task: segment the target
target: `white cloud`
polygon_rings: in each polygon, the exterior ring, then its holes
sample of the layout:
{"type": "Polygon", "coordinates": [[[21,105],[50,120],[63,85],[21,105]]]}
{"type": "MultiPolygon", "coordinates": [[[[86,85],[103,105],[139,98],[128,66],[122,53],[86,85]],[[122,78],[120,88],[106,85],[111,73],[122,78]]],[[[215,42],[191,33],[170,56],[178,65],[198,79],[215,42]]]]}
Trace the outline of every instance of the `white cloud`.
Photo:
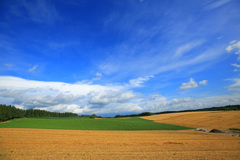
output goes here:
{"type": "Polygon", "coordinates": [[[16,65],[8,64],[4,64],[4,66],[11,67],[15,66],[16,65]]]}
{"type": "Polygon", "coordinates": [[[196,81],[192,78],[191,77],[188,83],[182,83],[182,84],[179,89],[182,90],[187,89],[194,88],[198,87],[198,85],[196,81]]]}
{"type": "Polygon", "coordinates": [[[227,90],[234,91],[240,91],[240,78],[237,78],[233,79],[227,79],[234,82],[235,83],[231,85],[226,87],[227,88],[229,89],[227,90]]]}
{"type": "Polygon", "coordinates": [[[55,22],[56,20],[60,19],[60,17],[55,7],[50,1],[41,0],[39,1],[35,1],[31,2],[27,1],[21,1],[21,4],[19,5],[23,5],[20,7],[23,7],[25,12],[21,11],[23,10],[18,10],[12,13],[15,14],[21,17],[26,18],[26,17],[35,22],[42,23],[50,23],[50,24],[55,22]],[[26,14],[27,12],[27,16],[26,14]]]}
{"type": "Polygon", "coordinates": [[[202,39],[201,41],[200,39],[199,41],[188,43],[182,46],[181,46],[178,48],[177,49],[174,55],[173,54],[173,58],[179,58],[184,55],[184,54],[189,52],[190,51],[203,43],[202,39]]]}
{"type": "Polygon", "coordinates": [[[105,105],[111,103],[121,103],[129,101],[129,100],[137,97],[138,95],[133,93],[132,91],[118,91],[106,90],[102,90],[104,91],[96,92],[93,91],[88,94],[89,98],[89,103],[92,104],[96,104],[105,105]]]}
{"type": "Polygon", "coordinates": [[[98,77],[102,77],[102,74],[100,73],[96,73],[97,78],[98,77]]]}
{"type": "Polygon", "coordinates": [[[37,65],[34,66],[27,71],[31,72],[35,72],[35,71],[37,67],[37,65]]]}
{"type": "Polygon", "coordinates": [[[240,65],[236,64],[232,64],[232,66],[234,66],[238,68],[240,68],[240,65]]]}
{"type": "MultiPolygon", "coordinates": [[[[188,97],[167,99],[168,98],[159,94],[149,95],[147,98],[139,97],[143,95],[135,93],[124,86],[86,84],[82,82],[74,83],[74,84],[58,82],[48,82],[28,80],[15,77],[5,76],[0,76],[0,99],[19,108],[25,109],[32,108],[58,112],[72,112],[80,114],[111,114],[134,113],[139,113],[147,111],[154,112],[158,112],[170,110],[176,110],[193,109],[207,107],[220,106],[240,103],[240,98],[239,94],[226,95],[209,97],[196,98],[188,97]]],[[[240,79],[229,79],[235,82],[227,88],[231,91],[240,91],[240,79]]],[[[189,82],[184,84],[182,88],[191,88],[196,86],[195,80],[191,78],[189,82]]]]}
{"type": "Polygon", "coordinates": [[[86,113],[95,112],[97,111],[91,108],[98,107],[102,108],[102,109],[115,104],[112,109],[122,103],[127,103],[131,100],[139,96],[140,95],[130,91],[126,90],[124,86],[102,85],[86,84],[82,82],[74,83],[74,84],[59,82],[49,82],[37,81],[22,79],[17,77],[5,76],[0,76],[0,99],[3,99],[9,102],[9,103],[26,109],[31,108],[42,108],[46,109],[50,111],[60,111],[62,112],[69,111],[77,113],[86,113]]]}
{"type": "Polygon", "coordinates": [[[202,80],[204,81],[200,81],[199,84],[203,85],[207,85],[208,80],[207,82],[207,80],[202,80]]]}
{"type": "Polygon", "coordinates": [[[102,74],[100,73],[96,73],[96,77],[91,80],[100,80],[102,76],[102,74]]]}
{"type": "MultiPolygon", "coordinates": [[[[239,68],[240,68],[240,65],[236,64],[232,64],[232,66],[239,68]]],[[[240,69],[236,69],[235,67],[234,72],[236,72],[240,71],[240,69]]]]}
{"type": "Polygon", "coordinates": [[[177,99],[178,98],[173,99],[169,102],[167,103],[170,105],[179,104],[187,102],[191,102],[195,100],[194,99],[189,97],[185,97],[187,98],[183,98],[177,99]]]}
{"type": "Polygon", "coordinates": [[[235,51],[235,54],[239,55],[238,60],[240,60],[240,41],[234,40],[235,41],[231,41],[229,45],[226,49],[229,53],[233,51],[235,51]]]}
{"type": "Polygon", "coordinates": [[[206,6],[206,9],[210,9],[208,10],[213,9],[223,6],[222,5],[229,3],[227,2],[230,2],[230,0],[229,0],[219,0],[217,1],[210,2],[212,1],[209,2],[211,3],[206,6]]]}
{"type": "Polygon", "coordinates": [[[143,77],[140,77],[136,79],[132,79],[128,82],[130,83],[125,86],[129,87],[141,87],[143,83],[149,80],[149,79],[155,77],[153,76],[147,76],[143,77]]]}

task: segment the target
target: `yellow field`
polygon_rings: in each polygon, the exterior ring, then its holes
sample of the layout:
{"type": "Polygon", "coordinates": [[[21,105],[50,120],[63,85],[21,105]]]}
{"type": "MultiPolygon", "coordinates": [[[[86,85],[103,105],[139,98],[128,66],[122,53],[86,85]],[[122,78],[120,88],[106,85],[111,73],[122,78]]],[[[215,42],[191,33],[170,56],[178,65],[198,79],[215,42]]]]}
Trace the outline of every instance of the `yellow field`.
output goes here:
{"type": "Polygon", "coordinates": [[[230,136],[192,131],[87,131],[65,130],[30,129],[13,129],[1,128],[0,131],[0,159],[19,160],[24,160],[28,159],[35,160],[41,160],[54,159],[59,160],[70,159],[74,160],[79,159],[161,159],[219,159],[239,159],[240,149],[240,138],[230,136]]]}
{"type": "Polygon", "coordinates": [[[142,117],[144,119],[152,120],[156,122],[164,123],[173,124],[190,127],[199,128],[213,129],[214,128],[219,129],[240,128],[240,111],[205,111],[203,112],[188,112],[178,113],[164,114],[142,117]]]}

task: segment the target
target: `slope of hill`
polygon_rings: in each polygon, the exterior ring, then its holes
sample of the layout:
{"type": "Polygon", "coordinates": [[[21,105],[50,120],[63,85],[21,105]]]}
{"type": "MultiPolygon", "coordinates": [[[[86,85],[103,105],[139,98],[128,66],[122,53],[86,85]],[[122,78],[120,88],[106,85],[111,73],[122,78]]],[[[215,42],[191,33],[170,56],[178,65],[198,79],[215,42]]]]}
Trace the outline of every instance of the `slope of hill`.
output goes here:
{"type": "Polygon", "coordinates": [[[173,113],[156,115],[143,117],[141,118],[145,119],[152,120],[155,122],[163,123],[172,124],[190,127],[199,128],[214,129],[212,128],[223,129],[236,128],[240,128],[240,111],[205,111],[203,112],[193,112],[173,113]]]}

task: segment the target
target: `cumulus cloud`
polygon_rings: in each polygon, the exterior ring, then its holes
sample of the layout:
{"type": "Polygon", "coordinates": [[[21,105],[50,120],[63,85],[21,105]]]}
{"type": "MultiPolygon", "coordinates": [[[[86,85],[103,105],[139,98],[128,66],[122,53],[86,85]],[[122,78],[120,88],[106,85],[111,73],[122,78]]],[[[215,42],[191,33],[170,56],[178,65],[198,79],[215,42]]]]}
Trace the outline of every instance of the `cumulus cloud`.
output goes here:
{"type": "Polygon", "coordinates": [[[118,91],[106,90],[102,90],[104,91],[97,92],[93,91],[88,94],[89,98],[89,103],[92,104],[103,104],[105,105],[111,103],[121,103],[129,101],[129,100],[137,97],[138,95],[133,93],[132,91],[118,91]]]}
{"type": "Polygon", "coordinates": [[[178,99],[176,98],[172,99],[170,102],[167,103],[170,105],[179,104],[187,102],[191,102],[195,100],[194,99],[189,97],[185,97],[187,98],[182,98],[178,99]]]}
{"type": "MultiPolygon", "coordinates": [[[[32,108],[39,109],[43,109],[56,112],[72,112],[80,114],[111,114],[134,113],[139,113],[147,111],[154,112],[177,110],[191,109],[224,105],[240,103],[240,96],[238,95],[217,96],[213,97],[193,98],[192,97],[174,98],[170,99],[160,94],[153,94],[146,97],[141,97],[145,95],[138,94],[130,90],[124,86],[102,85],[87,84],[82,82],[74,83],[48,82],[28,80],[16,77],[6,76],[0,76],[0,99],[19,108],[26,109],[32,108]]],[[[229,79],[235,83],[227,87],[231,91],[240,91],[240,79],[229,79]]],[[[182,88],[187,88],[192,87],[196,84],[195,80],[191,78],[190,81],[182,88]]]]}
{"type": "MultiPolygon", "coordinates": [[[[61,106],[72,105],[74,104],[79,106],[84,105],[99,104],[120,103],[124,102],[136,97],[138,95],[130,91],[124,90],[124,88],[120,86],[108,86],[89,84],[85,84],[80,82],[72,84],[68,83],[56,82],[48,82],[28,80],[16,77],[6,76],[0,76],[0,98],[8,99],[11,104],[22,106],[25,108],[40,108],[61,106]]],[[[50,108],[47,109],[51,110],[50,108]]]]}
{"type": "Polygon", "coordinates": [[[198,85],[196,81],[192,78],[191,77],[188,83],[182,83],[182,84],[179,89],[182,90],[187,89],[194,88],[198,87],[198,85]]]}
{"type": "Polygon", "coordinates": [[[207,82],[207,80],[202,80],[204,81],[200,81],[199,84],[203,85],[207,85],[208,80],[207,82]]]}

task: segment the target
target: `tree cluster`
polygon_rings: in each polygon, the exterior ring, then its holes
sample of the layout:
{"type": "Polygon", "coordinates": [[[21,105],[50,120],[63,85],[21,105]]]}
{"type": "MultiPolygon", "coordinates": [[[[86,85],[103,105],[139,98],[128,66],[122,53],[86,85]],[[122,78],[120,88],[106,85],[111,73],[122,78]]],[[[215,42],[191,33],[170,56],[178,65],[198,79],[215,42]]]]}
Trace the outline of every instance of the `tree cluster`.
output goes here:
{"type": "Polygon", "coordinates": [[[91,119],[99,118],[103,118],[100,116],[95,115],[97,114],[93,114],[91,115],[82,115],[78,117],[83,118],[93,118],[91,119]]]}
{"type": "Polygon", "coordinates": [[[63,113],[51,112],[43,110],[35,109],[31,109],[23,110],[10,105],[0,104],[0,122],[1,122],[16,118],[28,117],[78,117],[78,114],[74,113],[66,112],[63,113]]]}
{"type": "Polygon", "coordinates": [[[129,117],[133,117],[140,116],[148,116],[153,115],[153,113],[147,112],[143,112],[139,114],[122,115],[117,115],[113,118],[129,117]]]}
{"type": "Polygon", "coordinates": [[[35,109],[27,109],[29,110],[25,110],[24,113],[24,117],[29,117],[27,118],[34,117],[76,117],[79,116],[75,113],[66,112],[62,113],[55,112],[51,112],[43,110],[35,109]]]}
{"type": "Polygon", "coordinates": [[[6,121],[12,119],[16,118],[20,118],[23,117],[23,110],[21,109],[19,109],[13,106],[9,105],[8,106],[4,104],[0,104],[0,122],[6,121]]]}

